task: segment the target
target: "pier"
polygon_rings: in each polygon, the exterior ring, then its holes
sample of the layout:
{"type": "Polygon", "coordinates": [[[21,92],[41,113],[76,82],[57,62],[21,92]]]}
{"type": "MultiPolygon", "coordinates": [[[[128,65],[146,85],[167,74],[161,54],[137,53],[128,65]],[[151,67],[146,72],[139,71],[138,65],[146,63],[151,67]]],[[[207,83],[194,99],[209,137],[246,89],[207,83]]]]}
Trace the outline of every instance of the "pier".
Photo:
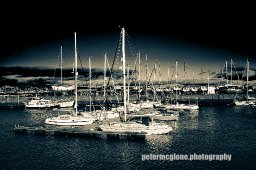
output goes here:
{"type": "Polygon", "coordinates": [[[41,135],[48,136],[73,137],[82,138],[91,139],[89,138],[97,139],[118,140],[145,140],[146,136],[145,134],[141,133],[137,133],[125,132],[121,133],[109,132],[100,131],[89,129],[90,126],[78,127],[63,128],[49,127],[45,127],[25,126],[15,126],[14,131],[15,133],[20,134],[26,134],[41,135]]]}

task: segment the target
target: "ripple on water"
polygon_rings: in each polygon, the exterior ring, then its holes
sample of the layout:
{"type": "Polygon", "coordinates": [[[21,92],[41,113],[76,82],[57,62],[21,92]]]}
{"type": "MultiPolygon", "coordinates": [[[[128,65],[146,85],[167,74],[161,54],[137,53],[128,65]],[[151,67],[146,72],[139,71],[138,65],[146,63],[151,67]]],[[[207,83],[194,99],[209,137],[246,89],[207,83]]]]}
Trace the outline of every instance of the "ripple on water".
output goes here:
{"type": "Polygon", "coordinates": [[[183,169],[187,168],[206,169],[238,169],[255,167],[255,152],[256,148],[255,144],[256,138],[256,118],[255,113],[250,110],[244,108],[226,107],[202,107],[197,114],[188,114],[182,113],[177,123],[177,128],[168,135],[159,135],[148,136],[145,141],[117,141],[102,139],[68,138],[62,137],[27,135],[14,134],[13,129],[15,124],[21,124],[25,125],[34,124],[43,125],[45,119],[49,116],[55,116],[59,114],[58,112],[49,110],[0,111],[0,151],[1,155],[0,160],[1,168],[6,169],[105,169],[171,169],[183,169]],[[199,153],[214,154],[229,153],[233,155],[233,162],[221,161],[223,162],[191,161],[141,161],[142,154],[175,154],[190,154],[199,153]]]}

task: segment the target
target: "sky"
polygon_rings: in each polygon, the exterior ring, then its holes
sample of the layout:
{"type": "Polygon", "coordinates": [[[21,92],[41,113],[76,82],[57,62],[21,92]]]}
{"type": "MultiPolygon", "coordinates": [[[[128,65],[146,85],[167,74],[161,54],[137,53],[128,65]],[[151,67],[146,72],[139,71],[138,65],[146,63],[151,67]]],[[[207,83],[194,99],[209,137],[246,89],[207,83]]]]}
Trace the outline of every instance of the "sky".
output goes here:
{"type": "Polygon", "coordinates": [[[160,64],[162,76],[166,78],[168,67],[172,73],[176,60],[179,64],[179,74],[181,78],[184,73],[184,61],[186,64],[186,72],[191,78],[193,69],[198,78],[201,70],[205,71],[220,71],[224,65],[224,61],[232,59],[237,64],[244,66],[248,57],[252,66],[255,65],[255,56],[256,52],[255,43],[256,35],[253,20],[253,11],[247,6],[240,6],[234,7],[214,5],[201,7],[203,8],[177,7],[174,5],[160,3],[154,4],[138,5],[129,1],[129,3],[116,5],[109,3],[101,4],[103,8],[99,8],[99,4],[78,4],[72,3],[63,5],[46,3],[30,4],[29,8],[26,4],[6,5],[5,7],[9,9],[9,13],[5,13],[1,12],[1,27],[0,66],[6,66],[57,67],[57,63],[60,46],[63,46],[63,54],[65,66],[72,67],[74,44],[73,34],[77,31],[77,47],[84,67],[88,67],[88,57],[92,56],[92,67],[102,68],[103,64],[103,56],[106,51],[110,63],[112,62],[121,31],[121,27],[125,27],[126,31],[129,36],[129,41],[134,48],[133,55],[132,55],[127,42],[127,63],[133,66],[135,56],[138,51],[141,51],[142,63],[145,67],[145,55],[148,59],[149,68],[150,72],[155,63],[160,64]]]}

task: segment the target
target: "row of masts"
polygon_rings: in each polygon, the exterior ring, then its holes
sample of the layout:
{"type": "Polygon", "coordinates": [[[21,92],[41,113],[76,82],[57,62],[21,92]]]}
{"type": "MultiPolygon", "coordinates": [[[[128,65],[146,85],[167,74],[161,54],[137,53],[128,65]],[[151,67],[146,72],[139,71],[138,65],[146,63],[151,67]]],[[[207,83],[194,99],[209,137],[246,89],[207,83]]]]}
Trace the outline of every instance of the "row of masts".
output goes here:
{"type": "MultiPolygon", "coordinates": [[[[228,74],[228,63],[229,62],[225,61],[225,69],[226,85],[232,85],[233,83],[233,61],[231,58],[230,65],[230,81],[229,83],[228,74]]],[[[60,66],[61,69],[60,74],[60,84],[63,85],[63,76],[62,72],[63,68],[63,61],[62,63],[63,57],[63,50],[61,45],[60,52],[61,63],[60,66]]],[[[141,82],[141,60],[140,51],[138,54],[138,59],[139,63],[138,65],[139,69],[138,74],[138,85],[140,90],[141,82]]],[[[175,79],[175,85],[177,85],[178,71],[178,63],[176,60],[175,65],[175,72],[176,70],[175,79]]],[[[148,79],[149,81],[148,72],[147,55],[146,56],[146,86],[147,84],[148,79]]],[[[159,80],[158,81],[159,85],[161,82],[161,74],[160,67],[160,63],[159,61],[158,72],[159,72],[158,75],[159,80]]],[[[156,75],[157,65],[155,64],[153,68],[152,72],[154,72],[154,82],[156,79],[156,75]]],[[[168,80],[168,84],[170,81],[170,69],[168,66],[167,72],[168,80]]],[[[202,82],[202,74],[204,73],[201,68],[201,74],[200,72],[201,78],[201,84],[202,82]]],[[[185,64],[184,62],[184,67],[185,77],[186,79],[186,73],[185,64]]],[[[209,78],[210,80],[209,73],[208,74],[207,79],[209,85],[209,78]]],[[[104,60],[104,68],[106,68],[106,60],[105,62],[104,60]]],[[[194,69],[193,72],[193,82],[195,82],[194,79],[194,69]]],[[[106,77],[106,69],[104,70],[104,74],[106,77]]],[[[106,59],[106,54],[105,52],[104,58],[105,61],[106,59]]],[[[104,78],[104,87],[105,85],[105,80],[104,78]]],[[[75,70],[74,72],[76,73],[75,70]]],[[[91,80],[91,75],[90,78],[91,80]]],[[[248,79],[247,81],[248,84],[248,79]]],[[[76,60],[75,62],[77,62],[76,60]]],[[[77,67],[77,63],[76,66],[77,67]]],[[[77,68],[76,69],[77,72],[77,68]]],[[[127,73],[129,73],[128,71],[127,73]]],[[[248,78],[248,74],[247,77],[248,78]]],[[[248,70],[247,71],[248,73],[248,70]]],[[[140,99],[140,96],[139,97],[140,99]]]]}
{"type": "MultiPolygon", "coordinates": [[[[229,85],[233,85],[233,67],[234,63],[232,59],[230,61],[230,82],[229,84],[228,73],[228,63],[229,62],[225,61],[225,69],[226,83],[227,87],[229,85]]],[[[247,58],[246,65],[246,83],[248,87],[249,68],[249,62],[247,58]]],[[[239,78],[238,79],[239,81],[239,78]]]]}
{"type": "MultiPolygon", "coordinates": [[[[129,81],[129,65],[127,68],[127,75],[126,72],[126,64],[127,63],[123,62],[123,79],[124,101],[129,101],[129,95],[127,96],[126,87],[126,74],[129,81]]],[[[76,101],[75,105],[77,106],[77,82],[78,77],[77,64],[77,57],[76,38],[76,32],[75,34],[75,81],[76,90],[75,88],[76,93],[75,96],[76,101]]],[[[105,53],[104,58],[104,103],[106,99],[106,65],[107,57],[105,53]]],[[[179,86],[178,85],[178,63],[176,60],[175,65],[175,87],[179,86]]],[[[122,40],[122,55],[123,59],[121,60],[125,61],[125,36],[123,33],[122,40]]],[[[139,89],[140,89],[141,83],[141,76],[140,65],[141,67],[140,53],[138,53],[139,67],[138,77],[139,77],[138,81],[139,85],[139,89]]],[[[248,88],[248,75],[249,67],[249,63],[247,60],[247,90],[248,88]]],[[[230,82],[232,85],[232,69],[233,61],[231,58],[231,71],[230,69],[231,74],[231,78],[230,82]]],[[[148,77],[148,64],[146,64],[146,80],[150,79],[148,77]]],[[[92,86],[91,81],[91,76],[92,74],[91,69],[89,69],[89,75],[90,83],[90,87],[92,86]]],[[[159,82],[161,81],[160,66],[159,64],[159,82]]],[[[61,63],[61,85],[62,83],[62,61],[61,63]]],[[[91,59],[89,56],[89,68],[92,68],[91,67],[91,59]]],[[[225,61],[226,67],[226,77],[227,75],[227,61],[225,61]]],[[[127,110],[126,105],[127,104],[124,104],[124,108],[125,112],[127,110]]],[[[154,68],[155,73],[156,71],[156,69],[157,67],[155,63],[154,68]]],[[[62,46],[61,48],[61,62],[62,60],[62,46]]],[[[168,67],[168,77],[170,76],[169,69],[168,67]]],[[[174,94],[177,96],[178,90],[175,90],[176,93],[174,94]]],[[[209,85],[209,73],[208,75],[208,87],[209,85]]],[[[90,96],[90,106],[91,104],[91,94],[90,96]]],[[[129,86],[130,80],[128,84],[128,90],[129,88],[129,86]]],[[[228,84],[228,77],[227,79],[227,86],[228,84]]],[[[147,91],[146,90],[146,95],[148,95],[147,91]]],[[[91,87],[90,89],[90,95],[91,93],[91,87]]],[[[138,93],[139,95],[139,99],[140,97],[140,93],[138,93]]],[[[154,81],[155,79],[155,74],[154,75],[154,81]]],[[[146,82],[146,88],[147,86],[147,81],[146,82]]],[[[177,102],[177,97],[176,98],[176,104],[177,102]]],[[[77,112],[77,107],[76,108],[76,114],[77,112]]],[[[146,57],[146,62],[147,60],[147,55],[146,57]]],[[[247,91],[247,96],[248,94],[248,89],[247,91]]],[[[90,108],[90,113],[91,111],[91,106],[90,108]]],[[[129,90],[128,92],[128,94],[129,94],[129,90]]],[[[125,119],[126,121],[126,116],[125,119]]]]}
{"type": "MultiPolygon", "coordinates": [[[[63,85],[63,49],[61,45],[60,52],[60,56],[61,60],[60,65],[60,85],[63,85]]],[[[138,85],[140,88],[141,84],[141,55],[139,51],[138,54],[138,59],[139,63],[138,65],[139,69],[138,74],[138,85]]],[[[160,62],[159,60],[158,73],[158,84],[160,84],[162,80],[162,76],[160,68],[160,62]]],[[[146,76],[146,82],[150,79],[149,74],[149,70],[147,62],[147,54],[146,56],[146,74],[145,72],[146,76]]],[[[154,64],[153,71],[152,69],[153,77],[154,82],[156,81],[157,65],[158,64],[154,64]]],[[[173,71],[176,71],[175,78],[175,83],[177,83],[178,71],[178,61],[176,61],[175,64],[175,70],[173,71]]],[[[167,71],[168,79],[168,83],[170,83],[170,69],[168,66],[167,71]]],[[[194,68],[193,71],[193,82],[195,82],[195,80],[194,75],[195,77],[194,68]]],[[[104,58],[106,58],[103,60],[107,60],[107,57],[105,52],[104,58]]],[[[184,68],[185,73],[184,77],[186,78],[186,69],[184,68]]],[[[74,69],[75,65],[73,63],[73,72],[75,73],[74,69]]],[[[104,68],[106,68],[106,61],[104,61],[105,65],[104,64],[104,68]]],[[[202,68],[200,74],[202,75],[202,68]]],[[[185,64],[184,62],[184,66],[185,68],[185,64]]],[[[104,74],[106,75],[106,71],[104,74]]],[[[171,67],[173,67],[172,65],[171,67]]],[[[105,81],[104,83],[106,83],[105,81]]],[[[202,77],[201,78],[202,80],[202,77]]]]}
{"type": "MultiPolygon", "coordinates": [[[[228,74],[228,63],[229,62],[225,61],[225,69],[226,85],[232,85],[233,83],[233,61],[231,58],[230,65],[230,81],[229,83],[228,74]]],[[[141,82],[141,60],[140,51],[138,54],[138,59],[139,63],[138,65],[139,69],[138,74],[138,85],[140,90],[141,82]]],[[[63,85],[63,76],[62,72],[63,68],[63,64],[62,60],[63,58],[62,56],[63,52],[62,47],[61,45],[60,52],[61,63],[60,65],[61,69],[60,74],[60,84],[63,85]]],[[[176,61],[175,64],[175,85],[177,85],[178,73],[178,61],[176,61]]],[[[152,73],[154,72],[153,79],[155,83],[156,80],[157,65],[155,64],[153,68],[152,73]]],[[[161,74],[160,67],[160,63],[159,61],[158,72],[158,84],[162,83],[161,82],[161,74]]],[[[104,74],[106,77],[106,63],[107,57],[105,52],[104,59],[104,74]]],[[[146,84],[147,86],[149,78],[148,75],[148,64],[147,64],[146,65],[146,84]]],[[[170,69],[168,66],[167,73],[168,79],[168,83],[170,83],[170,69]]],[[[209,83],[210,76],[208,71],[207,81],[208,85],[209,83]]],[[[201,84],[202,82],[202,74],[204,73],[201,68],[201,74],[200,72],[201,78],[201,84]]],[[[185,64],[184,62],[184,67],[185,75],[184,75],[186,78],[186,73],[185,64]]],[[[195,82],[194,77],[194,69],[193,72],[193,82],[195,82]]],[[[105,78],[104,80],[104,86],[106,85],[105,78]]],[[[146,63],[147,63],[147,56],[146,54],[146,63]]],[[[139,97],[140,99],[140,95],[139,93],[139,97]]],[[[88,73],[91,74],[91,73],[92,72],[88,73]]],[[[91,75],[90,78],[91,80],[91,75]]],[[[90,65],[89,67],[91,67],[90,65]]],[[[127,73],[129,73],[128,71],[127,73]]],[[[247,81],[248,83],[248,80],[247,81]]]]}

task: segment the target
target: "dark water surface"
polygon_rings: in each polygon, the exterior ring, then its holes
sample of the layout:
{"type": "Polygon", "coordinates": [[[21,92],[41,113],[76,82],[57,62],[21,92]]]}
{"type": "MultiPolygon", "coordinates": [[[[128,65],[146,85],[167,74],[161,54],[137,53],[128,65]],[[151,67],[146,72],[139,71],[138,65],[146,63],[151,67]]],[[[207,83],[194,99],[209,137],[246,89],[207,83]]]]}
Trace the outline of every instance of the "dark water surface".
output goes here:
{"type": "Polygon", "coordinates": [[[256,165],[256,112],[246,107],[235,107],[228,106],[224,107],[201,107],[198,113],[180,113],[180,118],[177,124],[177,128],[169,135],[150,136],[144,141],[119,141],[103,139],[68,138],[62,137],[14,134],[13,127],[18,124],[23,125],[27,125],[31,124],[42,125],[46,117],[57,114],[49,110],[1,110],[0,113],[0,161],[1,169],[218,169],[255,169],[256,165]],[[179,154],[232,154],[232,161],[210,161],[206,160],[202,161],[166,161],[160,160],[142,161],[142,154],[179,154]]]}

